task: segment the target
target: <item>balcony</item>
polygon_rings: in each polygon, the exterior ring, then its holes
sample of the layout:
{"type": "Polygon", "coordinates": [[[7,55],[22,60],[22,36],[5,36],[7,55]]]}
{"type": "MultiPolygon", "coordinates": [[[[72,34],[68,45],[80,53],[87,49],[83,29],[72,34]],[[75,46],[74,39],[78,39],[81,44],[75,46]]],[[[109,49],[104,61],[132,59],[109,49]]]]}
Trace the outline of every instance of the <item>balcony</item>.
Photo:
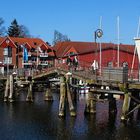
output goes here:
{"type": "Polygon", "coordinates": [[[40,53],[39,57],[42,57],[40,58],[44,57],[48,57],[48,53],[40,53]]]}
{"type": "Polygon", "coordinates": [[[46,66],[48,65],[48,61],[43,62],[43,61],[39,63],[39,65],[46,66]]]}
{"type": "Polygon", "coordinates": [[[31,66],[32,65],[32,61],[27,61],[29,62],[23,62],[22,65],[30,65],[31,66]]]}

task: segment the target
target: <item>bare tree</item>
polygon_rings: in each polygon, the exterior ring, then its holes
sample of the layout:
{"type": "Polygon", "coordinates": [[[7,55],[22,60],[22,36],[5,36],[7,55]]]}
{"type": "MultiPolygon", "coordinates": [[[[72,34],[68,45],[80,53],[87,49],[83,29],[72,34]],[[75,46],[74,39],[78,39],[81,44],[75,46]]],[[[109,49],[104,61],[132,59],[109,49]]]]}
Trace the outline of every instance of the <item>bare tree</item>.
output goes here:
{"type": "Polygon", "coordinates": [[[21,25],[19,26],[20,32],[19,37],[31,37],[31,36],[27,27],[23,25],[21,25]]]}
{"type": "Polygon", "coordinates": [[[54,45],[58,42],[66,41],[70,41],[70,39],[66,36],[68,35],[63,35],[63,34],[56,30],[54,32],[54,36],[53,45],[54,45]]]}

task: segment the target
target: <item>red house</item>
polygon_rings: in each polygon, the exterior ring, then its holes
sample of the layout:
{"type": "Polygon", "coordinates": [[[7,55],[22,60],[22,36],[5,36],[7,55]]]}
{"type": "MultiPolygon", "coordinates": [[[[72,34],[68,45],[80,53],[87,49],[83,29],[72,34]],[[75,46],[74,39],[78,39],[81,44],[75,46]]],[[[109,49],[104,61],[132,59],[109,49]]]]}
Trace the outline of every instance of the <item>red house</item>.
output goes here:
{"type": "MultiPolygon", "coordinates": [[[[121,67],[124,65],[122,64],[127,64],[129,69],[130,70],[131,70],[134,53],[134,47],[136,46],[132,45],[120,44],[119,47],[119,64],[118,63],[118,46],[117,44],[109,43],[102,43],[101,46],[101,54],[100,51],[100,45],[99,43],[85,42],[58,42],[54,47],[54,49],[58,58],[58,62],[56,63],[66,63],[66,59],[68,56],[72,56],[70,57],[73,58],[73,56],[77,55],[79,63],[79,64],[84,66],[89,67],[91,66],[94,60],[96,60],[98,63],[100,69],[101,66],[101,68],[110,66],[111,67],[116,67],[119,65],[119,67],[121,67]],[[101,57],[101,60],[100,59],[101,57]],[[101,62],[101,65],[100,63],[101,62]]],[[[136,55],[134,63],[134,71],[137,70],[138,70],[139,62],[138,64],[138,59],[137,55],[136,55]]]]}
{"type": "Polygon", "coordinates": [[[23,38],[5,37],[0,37],[0,72],[4,73],[4,71],[13,70],[11,69],[18,68],[29,68],[38,67],[43,68],[48,67],[54,65],[54,59],[55,57],[53,49],[47,44],[42,40],[38,38],[23,38]],[[26,62],[25,59],[25,51],[26,53],[26,62]]]}

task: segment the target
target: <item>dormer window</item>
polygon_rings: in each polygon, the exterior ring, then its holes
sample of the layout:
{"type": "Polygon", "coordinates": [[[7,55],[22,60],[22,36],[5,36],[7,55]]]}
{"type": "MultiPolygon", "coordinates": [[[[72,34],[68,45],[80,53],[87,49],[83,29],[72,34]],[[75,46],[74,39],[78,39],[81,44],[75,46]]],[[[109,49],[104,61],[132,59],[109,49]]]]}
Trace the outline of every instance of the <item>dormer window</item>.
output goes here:
{"type": "Polygon", "coordinates": [[[36,41],[35,43],[34,41],[34,45],[37,45],[36,41]]]}

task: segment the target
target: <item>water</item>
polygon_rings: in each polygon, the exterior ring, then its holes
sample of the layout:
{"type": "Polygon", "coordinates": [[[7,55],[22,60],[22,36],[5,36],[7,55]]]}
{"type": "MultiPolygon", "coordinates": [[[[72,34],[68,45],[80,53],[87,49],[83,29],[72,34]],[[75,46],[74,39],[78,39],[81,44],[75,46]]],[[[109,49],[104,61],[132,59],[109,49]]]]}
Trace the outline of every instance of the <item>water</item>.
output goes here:
{"type": "MultiPolygon", "coordinates": [[[[120,111],[119,109],[116,116],[108,116],[108,103],[97,103],[97,111],[96,115],[84,115],[85,103],[85,96],[81,95],[77,103],[77,107],[76,109],[77,113],[77,117],[70,117],[67,106],[65,118],[59,118],[58,116],[59,96],[58,92],[53,94],[54,100],[53,102],[45,102],[43,99],[45,94],[41,92],[35,92],[35,99],[34,103],[29,103],[25,102],[26,96],[26,92],[22,92],[17,102],[11,103],[4,103],[1,96],[0,107],[0,140],[79,140],[77,139],[84,140],[140,140],[140,121],[136,119],[136,115],[134,119],[130,124],[130,122],[126,125],[120,122],[120,111]]],[[[122,101],[117,101],[117,105],[120,109],[122,105],[122,101]]]]}

